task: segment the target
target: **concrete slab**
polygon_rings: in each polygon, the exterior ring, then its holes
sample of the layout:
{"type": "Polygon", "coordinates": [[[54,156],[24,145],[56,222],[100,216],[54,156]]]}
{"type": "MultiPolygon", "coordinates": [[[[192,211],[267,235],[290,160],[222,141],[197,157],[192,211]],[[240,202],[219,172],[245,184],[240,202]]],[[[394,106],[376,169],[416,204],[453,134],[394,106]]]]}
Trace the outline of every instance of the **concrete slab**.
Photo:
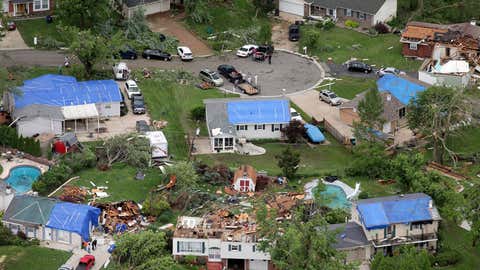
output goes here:
{"type": "Polygon", "coordinates": [[[18,30],[13,30],[15,31],[7,31],[5,37],[1,38],[0,43],[0,50],[5,49],[29,49],[29,48],[24,41],[18,30]]]}

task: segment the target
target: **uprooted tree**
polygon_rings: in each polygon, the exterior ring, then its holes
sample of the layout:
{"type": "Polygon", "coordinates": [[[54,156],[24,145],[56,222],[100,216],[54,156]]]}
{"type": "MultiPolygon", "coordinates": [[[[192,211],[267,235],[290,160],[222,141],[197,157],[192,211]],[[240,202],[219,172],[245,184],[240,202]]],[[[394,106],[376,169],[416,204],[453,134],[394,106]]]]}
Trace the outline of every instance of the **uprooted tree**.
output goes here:
{"type": "Polygon", "coordinates": [[[97,152],[99,156],[101,164],[105,165],[109,168],[115,163],[126,163],[132,166],[140,168],[144,168],[148,166],[151,158],[150,149],[150,144],[147,138],[132,134],[124,134],[115,136],[104,141],[102,145],[98,148],[97,152]]]}

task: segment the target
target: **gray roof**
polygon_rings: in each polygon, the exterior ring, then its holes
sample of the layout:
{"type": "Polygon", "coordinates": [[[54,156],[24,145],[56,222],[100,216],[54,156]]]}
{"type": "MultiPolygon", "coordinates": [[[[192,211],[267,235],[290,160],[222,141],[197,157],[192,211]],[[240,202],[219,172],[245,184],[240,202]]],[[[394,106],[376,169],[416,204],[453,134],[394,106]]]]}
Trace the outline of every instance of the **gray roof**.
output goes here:
{"type": "Polygon", "coordinates": [[[349,223],[338,224],[334,224],[328,225],[328,230],[337,232],[335,236],[337,242],[332,245],[335,249],[343,250],[347,249],[366,246],[371,245],[367,238],[362,227],[358,224],[354,222],[347,222],[349,223]]]}
{"type": "Polygon", "coordinates": [[[61,120],[65,119],[62,112],[61,107],[45,105],[41,104],[33,104],[31,105],[14,110],[13,115],[14,118],[23,117],[29,118],[30,117],[43,117],[51,119],[61,120]]]}
{"type": "Polygon", "coordinates": [[[3,217],[3,221],[19,224],[40,224],[45,225],[48,221],[52,210],[54,206],[58,201],[58,200],[50,198],[26,195],[16,195],[12,200],[7,209],[3,217]]]}
{"type": "Polygon", "coordinates": [[[213,137],[212,133],[212,129],[220,128],[221,134],[219,136],[222,134],[232,134],[234,137],[236,134],[235,126],[228,122],[227,105],[228,99],[205,99],[204,102],[206,109],[206,116],[207,128],[210,136],[213,137]]]}
{"type": "Polygon", "coordinates": [[[431,200],[431,197],[424,193],[412,193],[408,194],[403,194],[391,196],[379,197],[366,199],[362,199],[357,201],[357,205],[360,204],[367,203],[382,202],[393,201],[411,199],[426,198],[430,198],[431,200]]]}
{"type": "Polygon", "coordinates": [[[324,7],[333,9],[338,8],[344,8],[351,9],[355,11],[359,11],[367,13],[374,15],[382,7],[386,0],[311,0],[312,4],[324,7]]]}
{"type": "MultiPolygon", "coordinates": [[[[388,91],[383,91],[379,93],[382,97],[384,107],[384,111],[382,117],[388,122],[390,122],[399,119],[399,110],[405,107],[405,105],[392,94],[388,91]]],[[[341,105],[340,108],[353,108],[358,109],[358,105],[360,101],[364,99],[367,92],[368,91],[364,91],[356,96],[354,99],[341,105]]]]}
{"type": "Polygon", "coordinates": [[[165,0],[125,0],[124,2],[127,7],[135,7],[135,6],[147,4],[155,2],[160,2],[165,0]]]}
{"type": "Polygon", "coordinates": [[[67,146],[72,146],[78,143],[78,139],[75,134],[76,133],[70,132],[68,132],[58,137],[58,139],[62,141],[67,144],[69,145],[67,146]]]}

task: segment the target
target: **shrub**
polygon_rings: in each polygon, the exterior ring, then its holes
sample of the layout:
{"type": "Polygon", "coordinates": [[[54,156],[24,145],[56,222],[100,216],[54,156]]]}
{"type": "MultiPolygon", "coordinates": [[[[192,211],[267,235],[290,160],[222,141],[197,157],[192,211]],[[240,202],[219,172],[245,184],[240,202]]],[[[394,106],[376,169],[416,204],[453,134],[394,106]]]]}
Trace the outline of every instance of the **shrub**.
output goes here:
{"type": "Polygon", "coordinates": [[[34,182],[32,186],[32,190],[39,192],[40,195],[46,195],[57,188],[67,180],[72,174],[72,169],[61,162],[59,165],[55,166],[45,173],[41,175],[38,181],[34,182]]]}
{"type": "Polygon", "coordinates": [[[377,22],[379,23],[375,24],[374,29],[380,34],[384,34],[389,33],[389,29],[388,26],[381,22],[377,22]]]}
{"type": "Polygon", "coordinates": [[[335,26],[335,22],[332,20],[327,20],[323,22],[323,29],[328,31],[329,30],[333,29],[335,26]]]}
{"type": "Polygon", "coordinates": [[[302,38],[302,45],[307,47],[310,50],[314,50],[318,48],[319,44],[320,36],[321,38],[320,32],[315,29],[309,29],[305,31],[304,32],[302,38]]]}
{"type": "Polygon", "coordinates": [[[96,157],[94,153],[89,148],[85,148],[80,152],[74,152],[65,154],[62,158],[62,160],[66,166],[70,167],[71,168],[73,173],[77,172],[83,169],[90,168],[92,168],[96,166],[96,157]]]}
{"type": "Polygon", "coordinates": [[[360,24],[358,22],[350,20],[346,20],[348,21],[345,21],[345,26],[352,28],[358,28],[360,24]]]}
{"type": "Polygon", "coordinates": [[[143,212],[148,215],[157,216],[159,216],[164,212],[169,209],[170,209],[170,206],[166,199],[162,196],[158,194],[150,194],[144,202],[143,208],[143,212]]]}
{"type": "Polygon", "coordinates": [[[191,110],[190,115],[191,119],[197,121],[205,121],[206,116],[205,113],[205,108],[204,106],[200,106],[191,110]]]}
{"type": "Polygon", "coordinates": [[[461,259],[461,255],[459,251],[451,248],[449,247],[443,247],[437,255],[431,257],[431,262],[433,265],[437,265],[441,267],[443,267],[457,264],[461,259]]]}
{"type": "Polygon", "coordinates": [[[368,192],[364,191],[362,191],[359,195],[359,199],[368,199],[370,196],[368,192]]]}
{"type": "Polygon", "coordinates": [[[306,129],[303,124],[299,121],[294,120],[290,122],[290,123],[284,130],[284,132],[286,136],[289,143],[296,143],[300,141],[306,134],[306,129]]]}

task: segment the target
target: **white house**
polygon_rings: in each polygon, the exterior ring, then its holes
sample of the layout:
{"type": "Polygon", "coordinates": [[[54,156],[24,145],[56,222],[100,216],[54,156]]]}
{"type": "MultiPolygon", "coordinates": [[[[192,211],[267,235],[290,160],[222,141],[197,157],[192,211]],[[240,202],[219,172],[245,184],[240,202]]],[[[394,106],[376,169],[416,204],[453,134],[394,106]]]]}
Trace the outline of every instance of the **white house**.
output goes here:
{"type": "Polygon", "coordinates": [[[15,194],[15,190],[7,185],[6,181],[0,181],[0,211],[5,211],[9,205],[13,198],[15,194]]]}
{"type": "Polygon", "coordinates": [[[206,120],[210,138],[212,150],[218,152],[233,152],[238,139],[248,140],[263,139],[279,139],[283,137],[282,129],[288,125],[290,121],[290,108],[288,99],[262,98],[234,98],[230,99],[208,99],[203,101],[206,106],[206,120]]]}
{"type": "Polygon", "coordinates": [[[255,170],[252,166],[246,165],[242,165],[235,173],[233,178],[232,183],[234,190],[241,192],[255,192],[257,174],[255,170]]]}
{"type": "Polygon", "coordinates": [[[123,11],[125,16],[129,18],[133,15],[136,10],[141,8],[144,12],[145,17],[146,16],[162,12],[170,11],[170,4],[171,0],[126,0],[123,4],[123,11]]]}

